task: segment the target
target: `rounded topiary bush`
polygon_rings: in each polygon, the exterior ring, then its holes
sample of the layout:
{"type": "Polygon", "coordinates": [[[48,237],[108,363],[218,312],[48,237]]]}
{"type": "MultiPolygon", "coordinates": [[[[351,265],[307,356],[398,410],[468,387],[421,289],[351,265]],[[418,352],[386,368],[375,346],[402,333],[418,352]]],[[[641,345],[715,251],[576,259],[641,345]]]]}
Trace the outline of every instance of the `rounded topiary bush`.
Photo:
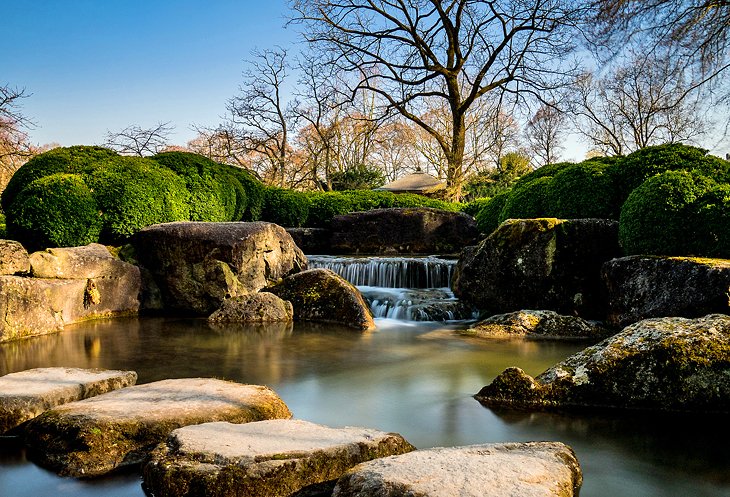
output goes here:
{"type": "Polygon", "coordinates": [[[263,220],[277,224],[284,227],[299,227],[304,226],[307,220],[309,212],[309,199],[306,194],[292,190],[271,187],[265,190],[264,201],[262,215],[263,220]]]}
{"type": "Polygon", "coordinates": [[[691,238],[693,254],[700,256],[723,258],[730,259],[730,184],[723,184],[714,187],[698,198],[691,206],[692,213],[691,224],[694,232],[691,238]]]}
{"type": "Polygon", "coordinates": [[[613,175],[609,174],[607,165],[597,161],[586,161],[568,166],[561,169],[554,175],[545,196],[545,209],[552,216],[564,219],[587,218],[603,218],[618,219],[620,212],[620,203],[613,175]]]}
{"type": "Polygon", "coordinates": [[[15,172],[2,194],[1,201],[3,209],[7,210],[19,192],[35,180],[58,173],[81,173],[97,162],[112,159],[119,156],[116,152],[102,147],[92,146],[73,146],[56,148],[33,157],[15,172]]]}
{"type": "Polygon", "coordinates": [[[102,228],[102,221],[98,206],[91,191],[80,175],[61,173],[57,173],[34,180],[18,193],[7,210],[7,230],[10,237],[21,242],[31,251],[48,248],[85,245],[97,241],[102,228]]]}
{"type": "Polygon", "coordinates": [[[561,163],[547,164],[517,179],[513,185],[513,189],[524,185],[539,178],[548,177],[552,177],[563,169],[574,165],[576,163],[570,162],[559,162],[561,163]]]}
{"type": "Polygon", "coordinates": [[[477,213],[475,216],[476,223],[479,230],[484,234],[488,234],[495,230],[500,225],[503,220],[501,216],[505,205],[510,195],[511,191],[508,190],[500,193],[491,198],[477,213]]]}
{"type": "Polygon", "coordinates": [[[461,211],[476,218],[477,213],[483,208],[491,201],[491,197],[485,197],[483,198],[478,198],[471,201],[462,205],[461,211]]]}
{"type": "Polygon", "coordinates": [[[525,219],[545,217],[554,217],[554,215],[546,209],[546,200],[553,178],[549,176],[543,176],[526,183],[514,187],[509,194],[499,219],[500,223],[506,219],[525,219]]]}
{"type": "Polygon", "coordinates": [[[322,227],[327,226],[330,220],[335,216],[350,213],[353,209],[353,204],[350,198],[340,192],[317,192],[309,195],[310,203],[307,224],[314,227],[322,227]]]}
{"type": "Polygon", "coordinates": [[[358,190],[348,190],[348,191],[341,192],[348,197],[352,203],[353,212],[358,212],[381,208],[390,208],[395,206],[396,196],[394,193],[386,191],[358,190]]]}
{"type": "Polygon", "coordinates": [[[266,188],[264,184],[256,178],[249,172],[239,167],[226,165],[222,165],[237,179],[242,186],[245,192],[247,205],[244,212],[238,220],[253,221],[257,221],[261,219],[265,200],[265,192],[266,188]]]}
{"type": "Polygon", "coordinates": [[[183,179],[174,172],[152,160],[134,157],[118,157],[114,160],[98,163],[85,177],[86,182],[93,192],[103,220],[102,240],[111,243],[123,242],[136,232],[149,225],[190,219],[189,200],[190,195],[183,179]]]}
{"type": "Polygon", "coordinates": [[[619,228],[619,239],[625,254],[689,255],[692,251],[692,235],[694,230],[691,224],[691,205],[715,185],[714,181],[698,174],[685,171],[668,171],[648,179],[631,193],[621,209],[619,228]]]}

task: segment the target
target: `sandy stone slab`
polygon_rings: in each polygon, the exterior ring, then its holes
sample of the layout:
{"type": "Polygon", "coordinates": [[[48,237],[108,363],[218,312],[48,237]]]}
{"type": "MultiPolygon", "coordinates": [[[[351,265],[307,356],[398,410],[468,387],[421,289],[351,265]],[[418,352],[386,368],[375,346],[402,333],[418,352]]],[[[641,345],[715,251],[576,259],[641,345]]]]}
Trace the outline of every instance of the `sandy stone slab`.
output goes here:
{"type": "Polygon", "coordinates": [[[340,478],[332,497],[500,497],[509,496],[532,497],[569,497],[577,495],[582,482],[582,472],[572,449],[564,444],[556,442],[530,442],[480,445],[422,450],[360,464],[340,478]]]}
{"type": "Polygon", "coordinates": [[[127,388],[89,399],[64,405],[45,413],[28,423],[26,431],[26,441],[31,450],[33,458],[40,464],[66,476],[89,477],[102,475],[122,466],[139,464],[157,444],[165,440],[172,431],[183,426],[218,421],[238,423],[291,417],[290,411],[274,391],[265,386],[249,385],[207,378],[165,380],[127,388]]]}
{"type": "Polygon", "coordinates": [[[209,423],[175,430],[165,444],[161,444],[153,453],[151,460],[144,468],[144,480],[147,490],[157,497],[231,496],[268,497],[280,497],[296,495],[305,488],[304,493],[314,488],[332,487],[337,478],[357,464],[377,458],[408,452],[415,449],[398,434],[357,427],[332,428],[300,420],[272,420],[240,425],[225,423],[209,423]]]}
{"type": "Polygon", "coordinates": [[[133,371],[127,371],[54,367],[33,369],[10,374],[0,377],[0,433],[4,433],[39,415],[43,412],[65,403],[81,400],[135,384],[138,375],[133,371]]]}

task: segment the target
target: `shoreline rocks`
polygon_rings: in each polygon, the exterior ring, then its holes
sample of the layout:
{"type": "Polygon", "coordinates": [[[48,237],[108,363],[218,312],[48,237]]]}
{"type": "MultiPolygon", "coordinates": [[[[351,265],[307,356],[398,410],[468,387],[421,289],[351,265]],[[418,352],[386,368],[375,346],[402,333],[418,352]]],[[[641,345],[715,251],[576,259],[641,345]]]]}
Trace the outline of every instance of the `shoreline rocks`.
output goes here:
{"type": "Polygon", "coordinates": [[[561,315],[553,311],[535,310],[522,310],[515,312],[491,316],[479,322],[460,332],[461,335],[479,338],[515,338],[522,337],[530,339],[596,339],[605,337],[611,334],[612,332],[596,322],[587,321],[578,317],[561,315]]]}
{"type": "Polygon", "coordinates": [[[208,317],[208,321],[214,323],[253,323],[276,322],[288,322],[293,320],[293,308],[291,302],[281,299],[275,295],[267,292],[262,292],[255,294],[236,297],[224,300],[220,308],[208,317]]]}
{"type": "Polygon", "coordinates": [[[30,272],[30,263],[29,254],[19,242],[11,240],[0,240],[0,275],[7,275],[24,274],[30,272]]]}

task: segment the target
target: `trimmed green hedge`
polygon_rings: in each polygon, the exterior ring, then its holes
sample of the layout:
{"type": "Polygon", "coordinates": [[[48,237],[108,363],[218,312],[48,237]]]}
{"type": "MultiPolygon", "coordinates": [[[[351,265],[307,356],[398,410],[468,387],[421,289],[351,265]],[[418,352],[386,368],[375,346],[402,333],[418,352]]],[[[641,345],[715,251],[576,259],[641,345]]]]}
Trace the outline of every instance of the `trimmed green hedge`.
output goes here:
{"type": "Polygon", "coordinates": [[[508,190],[492,197],[479,211],[475,216],[478,229],[484,234],[488,234],[495,230],[500,225],[503,220],[502,216],[502,212],[506,203],[510,196],[511,191],[508,190]]]}
{"type": "Polygon", "coordinates": [[[80,175],[74,174],[57,173],[34,180],[19,192],[7,209],[7,233],[9,237],[20,241],[31,251],[43,249],[48,247],[84,245],[98,241],[102,226],[102,218],[94,196],[80,175]]]}
{"type": "Polygon", "coordinates": [[[693,235],[690,239],[692,249],[690,253],[704,256],[730,259],[730,184],[722,184],[712,188],[700,197],[692,204],[690,220],[693,231],[693,235]]]}
{"type": "Polygon", "coordinates": [[[286,227],[301,227],[305,225],[309,214],[309,197],[304,193],[292,190],[271,187],[265,189],[262,219],[286,227]]]}
{"type": "Polygon", "coordinates": [[[256,221],[261,220],[264,206],[266,188],[264,184],[253,176],[250,172],[235,166],[222,165],[241,184],[245,192],[247,204],[242,216],[236,219],[246,221],[256,221]]]}
{"type": "Polygon", "coordinates": [[[621,205],[615,183],[615,178],[609,171],[609,166],[597,161],[584,161],[586,162],[570,165],[562,168],[553,176],[545,194],[544,209],[552,217],[568,219],[573,218],[595,218],[618,219],[621,205]]]}
{"type": "Polygon", "coordinates": [[[548,176],[543,176],[523,184],[516,185],[510,192],[500,216],[499,222],[509,219],[548,217],[554,217],[550,212],[546,210],[546,200],[552,181],[552,177],[548,176]]]}
{"type": "Polygon", "coordinates": [[[478,214],[479,211],[487,205],[491,201],[491,197],[484,197],[475,199],[467,203],[462,205],[461,211],[474,217],[478,214]]]}
{"type": "Polygon", "coordinates": [[[347,195],[340,192],[317,192],[309,195],[310,202],[309,209],[309,215],[306,224],[313,227],[324,227],[328,225],[330,220],[335,216],[349,213],[353,211],[353,202],[347,195]]]}
{"type": "Polygon", "coordinates": [[[381,208],[393,208],[396,201],[396,194],[386,191],[358,190],[348,190],[341,192],[348,197],[352,203],[352,212],[358,212],[381,208]]]}

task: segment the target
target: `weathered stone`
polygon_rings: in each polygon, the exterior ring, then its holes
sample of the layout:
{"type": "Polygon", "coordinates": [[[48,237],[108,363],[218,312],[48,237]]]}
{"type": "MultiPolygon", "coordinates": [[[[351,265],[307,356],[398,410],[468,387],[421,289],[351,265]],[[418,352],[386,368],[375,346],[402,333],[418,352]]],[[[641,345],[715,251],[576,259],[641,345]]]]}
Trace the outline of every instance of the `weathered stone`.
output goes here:
{"type": "Polygon", "coordinates": [[[613,324],[624,326],[648,318],[670,316],[693,318],[712,313],[730,314],[730,260],[675,257],[643,256],[630,256],[609,261],[603,265],[602,273],[608,289],[608,320],[613,324]]]}
{"type": "Polygon", "coordinates": [[[32,276],[38,278],[83,279],[124,276],[129,270],[130,265],[113,256],[104,245],[93,243],[85,246],[64,248],[51,248],[44,251],[35,252],[30,255],[30,259],[32,276]]]}
{"type": "Polygon", "coordinates": [[[578,317],[561,315],[553,311],[533,310],[522,310],[515,312],[491,316],[479,322],[460,332],[462,335],[483,338],[503,338],[522,337],[538,339],[591,339],[602,338],[612,333],[610,331],[595,321],[587,321],[578,317]]]}
{"type": "Polygon", "coordinates": [[[377,458],[408,452],[415,449],[399,435],[362,428],[331,428],[299,420],[274,420],[237,425],[226,423],[210,423],[182,428],[174,431],[168,440],[154,451],[150,462],[144,467],[144,482],[147,489],[156,497],[200,497],[209,496],[286,497],[313,489],[332,488],[337,478],[357,464],[377,458]]]}
{"type": "Polygon", "coordinates": [[[354,254],[392,254],[407,253],[414,254],[457,253],[465,246],[473,244],[480,235],[473,218],[466,214],[427,208],[395,208],[393,209],[378,209],[335,216],[330,223],[331,235],[331,253],[354,254]]]}
{"type": "Polygon", "coordinates": [[[292,302],[295,320],[315,321],[341,324],[361,330],[369,330],[375,327],[371,311],[359,290],[331,270],[319,268],[305,271],[285,278],[279,285],[266,289],[281,298],[292,302]]]}
{"type": "Polygon", "coordinates": [[[140,463],[155,446],[164,440],[175,429],[188,425],[216,421],[240,423],[276,418],[288,418],[292,415],[281,399],[267,387],[241,384],[215,379],[194,378],[166,380],[127,388],[88,399],[63,405],[42,414],[28,423],[25,431],[26,441],[32,451],[32,457],[42,465],[56,471],[61,475],[90,477],[102,475],[119,467],[140,463]]]}
{"type": "Polygon", "coordinates": [[[660,318],[641,321],[626,328],[621,332],[568,358],[533,379],[518,368],[509,368],[476,395],[477,400],[488,406],[535,409],[601,407],[706,412],[730,412],[730,316],[716,314],[692,320],[683,318],[660,318]]]}
{"type": "Polygon", "coordinates": [[[495,314],[527,309],[546,309],[569,315],[576,314],[586,318],[602,319],[605,312],[605,289],[600,276],[601,264],[621,254],[618,242],[618,223],[612,220],[590,219],[559,220],[555,219],[520,219],[506,221],[477,246],[463,251],[458,262],[452,285],[456,295],[482,309],[495,314]]]}
{"type": "Polygon", "coordinates": [[[11,240],[0,240],[0,275],[12,275],[22,273],[27,273],[30,269],[30,262],[28,253],[25,249],[19,242],[11,240]]]}
{"type": "Polygon", "coordinates": [[[421,450],[359,464],[339,479],[332,497],[502,497],[506,496],[535,497],[566,497],[577,496],[582,482],[582,471],[573,451],[570,447],[557,442],[491,444],[421,450]]]}
{"type": "Polygon", "coordinates": [[[306,254],[327,254],[331,253],[331,230],[324,228],[315,228],[303,227],[301,228],[286,228],[287,233],[289,233],[297,246],[306,254]]]}
{"type": "Polygon", "coordinates": [[[224,300],[220,308],[208,317],[208,321],[217,323],[232,322],[246,323],[265,322],[278,322],[282,321],[287,322],[293,320],[293,308],[291,302],[286,301],[268,292],[260,292],[260,293],[231,298],[224,300]]]}
{"type": "Polygon", "coordinates": [[[175,309],[208,315],[219,307],[225,299],[256,292],[290,274],[307,268],[306,258],[284,229],[274,224],[261,222],[248,223],[236,222],[227,223],[177,222],[152,226],[144,229],[135,236],[133,241],[140,263],[151,271],[160,288],[165,306],[170,309],[175,309]]]}
{"type": "Polygon", "coordinates": [[[39,415],[43,412],[59,405],[91,397],[135,384],[137,377],[136,372],[97,369],[57,368],[38,368],[10,374],[0,377],[0,435],[39,415]]]}

